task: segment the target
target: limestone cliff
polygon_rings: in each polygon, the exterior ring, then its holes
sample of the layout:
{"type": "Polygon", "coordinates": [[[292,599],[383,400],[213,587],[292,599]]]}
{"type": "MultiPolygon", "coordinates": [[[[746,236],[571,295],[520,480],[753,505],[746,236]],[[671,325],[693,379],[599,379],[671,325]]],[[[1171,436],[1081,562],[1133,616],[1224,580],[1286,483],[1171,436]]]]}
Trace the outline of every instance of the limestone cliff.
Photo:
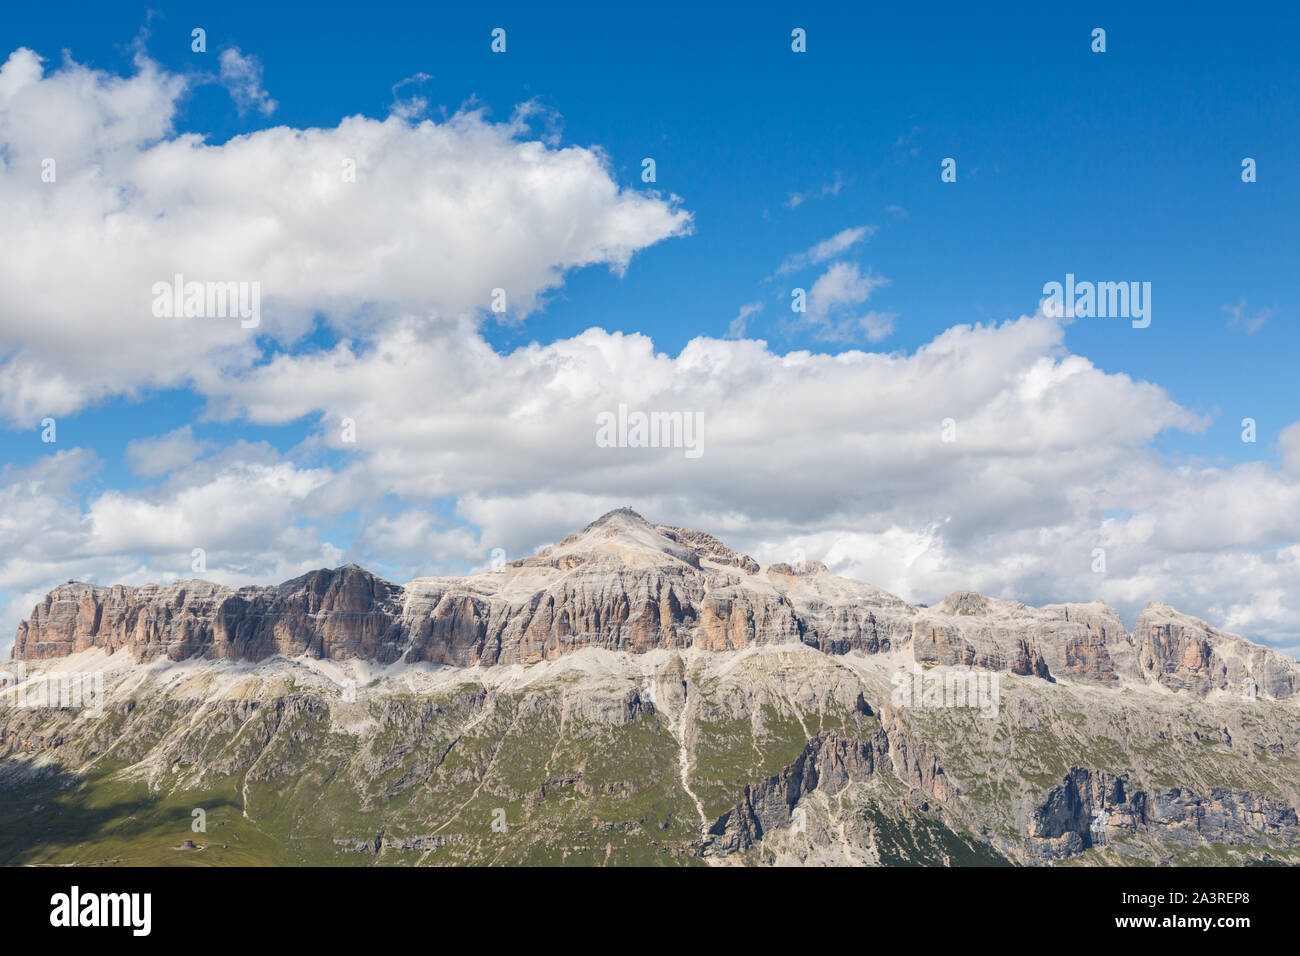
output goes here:
{"type": "Polygon", "coordinates": [[[277,586],[230,588],[199,580],[135,587],[70,583],[53,589],[18,628],[12,656],[32,660],[62,657],[91,648],[128,649],[137,660],[202,658],[257,661],[276,656],[465,666],[537,663],[587,648],[643,653],[656,650],[734,651],[757,645],[800,643],[828,654],[908,652],[920,664],[968,666],[1049,680],[1066,679],[1114,685],[1127,678],[1199,694],[1247,688],[1272,698],[1290,697],[1300,691],[1300,663],[1158,604],[1148,607],[1130,635],[1115,611],[1099,602],[1032,607],[959,590],[934,607],[914,606],[873,586],[834,575],[818,562],[763,567],[704,532],[652,524],[628,509],[618,509],[538,554],[472,577],[415,579],[403,586],[385,581],[354,565],[315,571],[277,586]]]}

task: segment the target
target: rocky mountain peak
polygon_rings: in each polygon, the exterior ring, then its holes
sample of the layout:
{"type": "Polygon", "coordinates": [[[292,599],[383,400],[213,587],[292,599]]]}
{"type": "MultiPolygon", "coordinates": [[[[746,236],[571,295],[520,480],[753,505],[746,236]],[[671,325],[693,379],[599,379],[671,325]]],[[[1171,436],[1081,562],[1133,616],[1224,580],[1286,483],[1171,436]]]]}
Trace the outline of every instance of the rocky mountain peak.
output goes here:
{"type": "Polygon", "coordinates": [[[979,616],[987,614],[990,609],[989,599],[979,593],[971,591],[954,591],[945,597],[938,608],[944,613],[962,616],[979,616]]]}
{"type": "Polygon", "coordinates": [[[609,511],[587,525],[580,534],[597,527],[614,526],[638,526],[651,527],[650,523],[632,508],[624,506],[609,511]]]}
{"type": "Polygon", "coordinates": [[[696,567],[700,566],[698,556],[692,549],[677,542],[630,508],[625,507],[610,511],[579,531],[544,549],[535,556],[515,563],[519,566],[551,565],[570,569],[584,562],[593,561],[600,565],[651,566],[674,562],[681,562],[696,567]]]}

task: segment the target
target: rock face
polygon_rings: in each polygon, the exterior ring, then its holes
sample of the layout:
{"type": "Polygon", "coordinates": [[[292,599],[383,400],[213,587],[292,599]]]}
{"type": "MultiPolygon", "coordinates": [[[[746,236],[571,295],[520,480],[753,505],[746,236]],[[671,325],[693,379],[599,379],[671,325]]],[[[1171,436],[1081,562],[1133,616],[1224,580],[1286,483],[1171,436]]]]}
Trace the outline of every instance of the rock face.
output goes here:
{"type": "Polygon", "coordinates": [[[1135,830],[1147,823],[1147,794],[1129,788],[1127,778],[1102,771],[1095,772],[1080,768],[1072,768],[1061,785],[1051,790],[1031,818],[1028,833],[1046,859],[1055,859],[1073,855],[1104,841],[1111,830],[1135,830]]]}
{"type": "Polygon", "coordinates": [[[1037,609],[1017,602],[1001,601],[970,592],[953,592],[936,608],[923,610],[913,629],[914,654],[919,662],[946,665],[962,664],[1048,678],[1056,676],[1107,683],[1118,681],[1120,674],[1138,676],[1131,638],[1115,610],[1101,603],[1052,605],[1037,609]]]}
{"type": "Polygon", "coordinates": [[[966,666],[1052,680],[1059,678],[1109,685],[1130,678],[1198,694],[1251,687],[1269,697],[1289,697],[1300,691],[1300,663],[1160,605],[1150,605],[1130,635],[1114,610],[1098,602],[1035,607],[958,591],[933,608],[915,607],[873,586],[833,575],[819,562],[763,567],[702,531],[653,525],[628,509],[618,509],[539,554],[474,577],[416,579],[400,587],[353,565],[307,574],[275,587],[227,588],[200,580],[136,587],[69,584],[53,589],[18,628],[12,656],[29,660],[56,658],[92,648],[130,651],[138,660],[203,658],[257,661],[276,656],[475,666],[533,663],[560,658],[584,647],[638,653],[660,650],[738,651],[759,645],[800,643],[832,655],[910,650],[916,663],[966,666]]]}
{"type": "Polygon", "coordinates": [[[705,854],[722,855],[746,850],[760,842],[765,833],[789,826],[798,803],[806,796],[818,790],[836,794],[850,782],[865,780],[887,761],[889,750],[888,737],[879,731],[867,740],[849,740],[833,733],[819,734],[811,740],[795,762],[779,773],[755,785],[746,787],[741,802],[716,820],[709,829],[705,854]]]}
{"type": "Polygon", "coordinates": [[[1037,648],[1024,636],[1024,632],[1009,628],[964,631],[957,626],[924,621],[918,622],[913,631],[913,653],[917,662],[937,665],[976,667],[1044,678],[1051,678],[1046,663],[1037,648]]]}
{"type": "Polygon", "coordinates": [[[1060,859],[1106,843],[1116,832],[1158,832],[1158,838],[1188,846],[1208,844],[1229,845],[1294,845],[1298,839],[1296,810],[1284,801],[1248,792],[1220,787],[1212,788],[1207,796],[1199,796],[1184,788],[1172,788],[1151,798],[1145,791],[1133,788],[1125,776],[1073,767],[1060,786],[1053,788],[1032,814],[1028,834],[1046,860],[1060,859]]]}
{"type": "Polygon", "coordinates": [[[1294,661],[1216,629],[1165,604],[1152,603],[1141,613],[1134,629],[1133,642],[1137,649],[1139,665],[1145,675],[1164,686],[1203,695],[1215,690],[1229,690],[1248,694],[1261,693],[1274,698],[1291,697],[1300,689],[1300,673],[1294,661]]]}
{"type": "MultiPolygon", "coordinates": [[[[178,838],[175,807],[206,806],[212,842],[201,851],[214,864],[557,864],[898,865],[1300,863],[1300,699],[1179,691],[1143,677],[1127,633],[1110,629],[1111,612],[1097,605],[1035,609],[963,593],[938,608],[907,608],[811,565],[747,573],[722,596],[706,580],[723,571],[696,551],[666,560],[632,546],[605,579],[705,581],[703,597],[681,598],[670,622],[680,647],[609,651],[573,640],[551,658],[521,666],[372,666],[374,660],[438,646],[484,661],[476,630],[413,643],[410,620],[431,621],[445,597],[413,611],[409,588],[384,592],[356,568],[310,576],[280,588],[215,595],[189,586],[165,603],[122,592],[98,616],[102,646],[71,658],[14,662],[0,669],[0,794],[11,811],[0,818],[0,864],[78,865],[122,858],[129,865],[173,862],[178,838]],[[934,629],[990,666],[1010,667],[1019,641],[1045,662],[1078,661],[1077,676],[971,672],[991,695],[972,707],[899,692],[897,678],[936,673],[909,654],[913,628],[934,629]],[[796,642],[773,643],[756,622],[752,645],[736,648],[737,625],[761,606],[788,610],[803,631],[796,642]],[[187,609],[214,606],[193,619],[213,622],[212,655],[166,659],[192,645],[178,639],[187,609]],[[734,649],[704,651],[700,620],[711,597],[712,616],[734,649]],[[102,823],[103,806],[132,807],[132,841],[102,823]],[[92,672],[102,689],[74,704],[53,693],[92,672]],[[875,652],[835,650],[853,629],[876,636],[875,652]],[[129,653],[105,654],[138,632],[149,638],[129,653]],[[770,602],[736,610],[753,592],[770,602]],[[230,594],[245,603],[231,623],[230,594]],[[252,663],[233,654],[271,654],[252,663]],[[669,569],[649,576],[646,561],[669,569]]],[[[518,582],[535,566],[577,594],[596,585],[574,576],[605,557],[561,550],[537,556],[497,577],[518,582]]],[[[483,619],[535,599],[532,584],[515,592],[481,578],[461,583],[456,600],[481,601],[483,619]]],[[[48,639],[25,646],[50,652],[77,645],[78,601],[51,602],[42,619],[48,639]]],[[[529,631],[522,623],[502,631],[500,661],[529,631]]]]}
{"type": "Polygon", "coordinates": [[[744,851],[761,842],[765,834],[790,825],[798,804],[806,797],[817,792],[836,795],[851,783],[865,781],[878,772],[885,772],[937,800],[952,800],[958,793],[923,742],[909,739],[902,725],[886,720],[880,729],[866,738],[850,739],[833,732],[822,732],[813,737],[793,764],[762,782],[746,787],[740,804],[720,816],[709,828],[703,851],[705,855],[724,855],[744,851]]]}
{"type": "Polygon", "coordinates": [[[1208,796],[1202,797],[1180,788],[1174,788],[1157,796],[1154,802],[1153,824],[1164,829],[1163,835],[1188,845],[1201,841],[1231,845],[1277,842],[1292,844],[1296,842],[1297,815],[1294,808],[1282,801],[1244,791],[1216,787],[1210,790],[1208,796]]]}
{"type": "Polygon", "coordinates": [[[401,640],[399,624],[401,588],[380,579],[352,564],[338,569],[315,571],[275,587],[233,589],[201,581],[187,581],[167,586],[101,587],[76,582],[53,589],[18,629],[12,656],[23,659],[52,659],[95,647],[113,652],[127,647],[140,661],[162,656],[176,661],[195,656],[256,660],[279,654],[289,656],[304,654],[326,658],[360,657],[383,660],[401,640]]]}

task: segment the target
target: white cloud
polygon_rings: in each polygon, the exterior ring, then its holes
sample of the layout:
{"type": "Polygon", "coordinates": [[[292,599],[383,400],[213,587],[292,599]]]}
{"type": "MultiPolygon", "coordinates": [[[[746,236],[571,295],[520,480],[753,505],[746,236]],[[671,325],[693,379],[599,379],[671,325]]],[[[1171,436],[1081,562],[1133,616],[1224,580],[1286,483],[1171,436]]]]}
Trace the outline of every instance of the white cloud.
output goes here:
{"type": "Polygon", "coordinates": [[[785,203],[786,208],[795,209],[810,200],[821,199],[838,196],[846,184],[842,172],[836,171],[832,180],[823,184],[818,188],[802,192],[796,192],[790,193],[785,203]]]}
{"type": "Polygon", "coordinates": [[[813,265],[817,265],[842,254],[864,240],[869,240],[879,228],[873,225],[864,225],[858,227],[848,228],[800,253],[789,256],[778,267],[776,274],[782,275],[801,270],[813,265]]]}
{"type": "Polygon", "coordinates": [[[58,452],[22,469],[7,468],[0,476],[0,589],[10,597],[0,613],[0,652],[6,647],[20,621],[49,589],[67,580],[138,584],[198,576],[230,585],[277,582],[318,567],[339,565],[343,550],[322,540],[311,523],[329,517],[315,505],[314,496],[331,477],[327,470],[298,468],[280,459],[267,447],[238,444],[225,452],[176,473],[161,485],[135,492],[108,490],[91,495],[83,505],[80,486],[98,470],[99,462],[85,449],[58,452]],[[204,549],[207,567],[201,576],[192,571],[193,549],[204,549]]]}
{"type": "Polygon", "coordinates": [[[1260,330],[1276,312],[1275,308],[1256,309],[1253,314],[1249,313],[1245,299],[1243,299],[1236,305],[1223,305],[1223,310],[1231,314],[1229,327],[1243,329],[1247,335],[1251,335],[1260,330]]]}
{"type": "Polygon", "coordinates": [[[1279,432],[1279,446],[1283,467],[1292,475],[1300,477],[1300,422],[1289,425],[1279,432]]]}
{"type": "Polygon", "coordinates": [[[760,300],[742,305],[737,315],[729,324],[727,338],[734,339],[745,338],[747,325],[750,318],[762,310],[763,304],[760,300]]]}
{"type": "Polygon", "coordinates": [[[319,312],[338,328],[361,334],[396,311],[428,317],[484,313],[496,288],[504,289],[511,316],[527,315],[573,269],[600,263],[620,272],[639,249],[690,230],[691,218],[673,199],[619,188],[598,149],[552,147],[529,136],[526,107],[508,122],[491,122],[481,110],[460,111],[442,123],[348,117],[332,128],[271,128],[215,144],[173,130],[177,102],[192,83],[139,58],[134,75],[123,79],[69,61],[46,75],[36,54],[21,48],[0,68],[0,207],[5,208],[6,255],[0,259],[0,282],[7,292],[0,311],[0,416],[27,428],[46,415],[66,414],[109,396],[186,384],[193,368],[246,368],[259,356],[258,336],[287,343],[307,330],[319,312]],[[152,314],[153,285],[180,272],[189,280],[260,282],[262,323],[251,331],[232,319],[158,319],[152,314]],[[57,182],[43,183],[40,174],[46,156],[57,162],[57,182]],[[345,163],[355,163],[355,182],[345,181],[345,163]]]}
{"type": "Polygon", "coordinates": [[[422,72],[418,72],[393,85],[392,90],[394,101],[390,111],[393,115],[406,120],[417,120],[423,117],[428,108],[429,104],[427,97],[419,94],[404,96],[399,92],[407,86],[419,86],[432,80],[432,75],[422,72]]]}
{"type": "Polygon", "coordinates": [[[211,444],[194,439],[191,425],[186,425],[160,437],[138,439],[128,442],[125,452],[125,460],[134,473],[144,476],[157,476],[192,462],[202,454],[211,444]]]}
{"type": "Polygon", "coordinates": [[[263,87],[263,67],[258,58],[252,55],[242,55],[238,47],[232,47],[222,51],[219,57],[220,81],[228,90],[241,113],[252,109],[266,116],[270,116],[278,106],[263,87]]]}
{"type": "Polygon", "coordinates": [[[864,274],[856,263],[840,261],[832,264],[814,283],[808,294],[806,311],[797,323],[821,339],[831,341],[850,341],[864,337],[871,342],[879,341],[892,333],[896,313],[887,313],[874,310],[859,314],[858,307],[865,303],[875,290],[889,284],[889,280],[872,274],[870,269],[864,274]]]}

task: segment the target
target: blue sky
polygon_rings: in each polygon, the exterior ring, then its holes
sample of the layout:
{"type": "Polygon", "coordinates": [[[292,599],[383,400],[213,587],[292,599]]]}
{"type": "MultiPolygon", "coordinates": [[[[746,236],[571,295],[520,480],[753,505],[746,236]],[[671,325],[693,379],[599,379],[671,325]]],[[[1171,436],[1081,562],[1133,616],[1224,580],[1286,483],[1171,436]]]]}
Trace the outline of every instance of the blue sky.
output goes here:
{"type": "MultiPolygon", "coordinates": [[[[740,302],[771,300],[749,329],[789,348],[825,348],[827,344],[778,332],[776,290],[761,281],[790,252],[860,222],[880,225],[866,258],[890,282],[879,305],[901,315],[887,347],[910,350],[957,322],[997,321],[1032,308],[1043,283],[1064,276],[1152,280],[1155,320],[1141,335],[1120,335],[1103,323],[1073,325],[1067,344],[1104,368],[1158,381],[1181,403],[1220,415],[1206,433],[1161,441],[1168,453],[1240,460],[1258,456],[1296,415],[1294,270],[1300,191],[1295,150],[1300,80],[1293,67],[1296,30],[1248,13],[1214,18],[1117,15],[898,17],[867,10],[818,13],[658,4],[652,12],[494,7],[485,13],[407,5],[313,5],[311,10],[238,3],[133,8],[75,4],[54,16],[37,5],[14,8],[2,31],[7,50],[25,44],[55,63],[65,49],[81,62],[119,73],[130,69],[130,43],[147,23],[149,55],[179,73],[208,66],[188,45],[191,25],[206,25],[212,49],[233,43],[260,57],[279,107],[273,117],[241,116],[219,87],[204,88],[184,105],[180,126],[217,142],[260,127],[330,125],[349,113],[384,116],[402,79],[429,73],[417,90],[451,111],[474,98],[504,118],[517,103],[535,98],[561,115],[564,141],[604,147],[622,184],[637,184],[643,156],[656,158],[659,188],[679,194],[695,214],[695,236],[647,250],[622,280],[597,267],[575,273],[547,308],[520,327],[488,330],[500,348],[574,334],[590,326],[652,333],[658,347],[674,353],[696,334],[723,335],[740,302]],[[1245,300],[1250,313],[1276,311],[1252,336],[1231,327],[1225,307],[1245,300]],[[789,194],[819,191],[840,181],[839,195],[787,208],[789,194]],[[791,23],[809,30],[809,54],[797,58],[788,49],[791,23]],[[492,55],[487,34],[496,24],[508,28],[508,55],[492,55]],[[1242,445],[1239,419],[1259,420],[1260,443],[1242,445]],[[1239,176],[1242,156],[1258,160],[1259,180],[1246,186],[1239,176]],[[959,182],[939,183],[939,162],[958,158],[959,182]],[[1107,53],[1090,52],[1090,30],[1107,28],[1107,53]]],[[[194,403],[166,395],[86,422],[97,447],[112,454],[133,432],[131,417],[182,421],[194,403]]],[[[27,434],[6,431],[2,440],[9,461],[41,453],[27,434]]]]}
{"type": "MultiPolygon", "coordinates": [[[[241,108],[220,83],[194,84],[180,99],[171,137],[192,131],[211,144],[274,127],[330,129],[354,113],[383,120],[399,97],[424,97],[435,122],[472,103],[501,123],[524,101],[544,108],[532,127],[549,145],[599,148],[613,182],[628,191],[655,189],[691,214],[691,232],[644,244],[621,273],[603,263],[563,270],[563,283],[542,291],[544,305],[517,323],[481,317],[477,333],[502,356],[527,343],[566,343],[590,327],[651,337],[655,351],[676,357],[696,337],[725,338],[742,305],[762,303],[745,327],[776,356],[803,350],[831,356],[854,348],[907,357],[956,325],[1002,323],[1034,312],[1044,283],[1065,278],[1152,283],[1152,323],[1139,331],[1122,319],[1080,319],[1047,351],[1084,357],[1102,374],[1151,383],[1205,428],[1156,427],[1133,448],[1163,467],[1231,469],[1257,462],[1284,474],[1281,432],[1297,420],[1296,231],[1300,210],[1296,146],[1300,105],[1296,21],[1236,10],[1231,17],[1140,16],[1098,9],[1059,14],[893,16],[864,8],[662,5],[614,11],[591,7],[460,10],[378,4],[283,7],[236,3],[218,5],[20,7],[6,13],[0,57],[26,46],[56,70],[65,52],[81,66],[113,75],[132,75],[138,40],[161,70],[181,76],[215,71],[218,53],[233,46],[260,64],[273,113],[241,108]],[[832,260],[776,276],[780,263],[847,229],[868,226],[870,237],[836,259],[884,280],[865,308],[894,315],[889,335],[828,340],[790,318],[788,289],[812,286],[832,260]],[[190,52],[190,29],[207,29],[208,53],[190,52]],[[491,53],[489,30],[507,29],[507,54],[491,53]],[[793,27],[807,29],[808,53],[791,53],[793,27]],[[656,159],[657,183],[640,182],[642,157],[656,159]],[[944,157],[957,159],[957,183],[939,181],[944,157]],[[1257,160],[1258,182],[1241,182],[1242,158],[1257,160]],[[1243,417],[1258,421],[1257,443],[1241,442],[1243,417]],[[1106,28],[1106,53],[1090,51],[1092,28],[1106,28]]],[[[91,451],[97,463],[75,489],[84,508],[106,492],[151,496],[164,479],[132,470],[125,455],[128,443],[185,428],[212,453],[258,443],[302,468],[346,469],[347,450],[319,441],[324,405],[282,423],[248,413],[213,421],[209,395],[182,381],[165,388],[127,384],[58,416],[59,448],[91,451]]],[[[474,489],[405,494],[394,485],[315,518],[319,537],[396,575],[434,568],[359,548],[354,539],[365,514],[419,508],[459,528],[484,526],[457,503],[474,489]]],[[[870,571],[849,506],[829,508],[818,522],[791,504],[787,520],[740,541],[759,550],[844,529],[838,545],[843,570],[870,571]]],[[[39,438],[39,420],[10,415],[0,432],[0,449],[11,470],[34,467],[53,453],[39,438]]],[[[259,340],[261,355],[309,356],[364,337],[322,315],[310,336],[259,340]]],[[[1221,540],[1201,552],[1264,556],[1295,541],[1283,520],[1247,541],[1221,540]]],[[[99,573],[159,567],[146,553],[127,548],[99,573]]],[[[607,490],[616,497],[654,496],[645,477],[625,475],[607,490]]],[[[670,505],[685,515],[723,515],[718,494],[694,507],[684,491],[670,505]]],[[[1291,609],[1281,608],[1260,628],[1277,641],[1296,633],[1291,609]]],[[[582,512],[529,530],[536,537],[572,530],[596,516],[582,512]]],[[[1049,588],[1037,573],[992,577],[1002,590],[1049,588]]],[[[42,591],[29,568],[5,587],[10,596],[42,591]]],[[[921,528],[932,518],[920,505],[897,524],[921,528]]],[[[447,554],[442,565],[473,567],[475,554],[447,554]]],[[[1207,597],[1197,611],[1234,617],[1207,597]]],[[[9,353],[24,348],[20,330],[3,341],[9,353]]],[[[573,492],[577,481],[552,475],[553,486],[573,492]]],[[[1111,502],[1107,514],[1142,512],[1111,502]]],[[[880,534],[888,521],[862,521],[880,534]]]]}

